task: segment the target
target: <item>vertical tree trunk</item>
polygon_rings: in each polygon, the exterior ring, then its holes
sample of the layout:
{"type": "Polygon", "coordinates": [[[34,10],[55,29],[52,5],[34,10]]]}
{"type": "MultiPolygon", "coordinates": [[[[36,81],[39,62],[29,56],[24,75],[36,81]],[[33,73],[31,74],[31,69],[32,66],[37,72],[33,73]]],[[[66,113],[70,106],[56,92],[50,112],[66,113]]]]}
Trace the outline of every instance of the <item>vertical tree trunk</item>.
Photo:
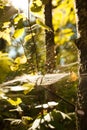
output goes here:
{"type": "Polygon", "coordinates": [[[81,53],[80,57],[81,61],[80,74],[80,82],[78,88],[78,95],[77,106],[76,113],[77,111],[78,130],[87,130],[87,0],[76,0],[76,2],[77,14],[79,19],[78,24],[78,28],[80,33],[80,37],[77,41],[76,44],[81,53]]]}
{"type": "Polygon", "coordinates": [[[54,35],[52,23],[52,0],[48,0],[45,6],[45,10],[44,15],[45,13],[45,24],[51,28],[53,30],[51,31],[47,31],[47,29],[45,35],[46,49],[46,72],[48,73],[52,73],[55,68],[55,60],[54,45],[54,35]]]}
{"type": "MultiPolygon", "coordinates": [[[[44,13],[45,17],[45,24],[49,27],[50,27],[52,31],[50,31],[46,30],[45,32],[45,36],[46,50],[46,73],[53,73],[53,70],[55,70],[55,56],[54,45],[55,47],[54,38],[54,31],[52,23],[52,0],[47,0],[46,4],[45,5],[44,13]]],[[[46,92],[45,90],[45,100],[53,100],[54,99],[53,95],[49,92],[48,91],[46,92]]],[[[55,93],[55,89],[53,85],[49,85],[48,87],[51,91],[55,93]]]]}

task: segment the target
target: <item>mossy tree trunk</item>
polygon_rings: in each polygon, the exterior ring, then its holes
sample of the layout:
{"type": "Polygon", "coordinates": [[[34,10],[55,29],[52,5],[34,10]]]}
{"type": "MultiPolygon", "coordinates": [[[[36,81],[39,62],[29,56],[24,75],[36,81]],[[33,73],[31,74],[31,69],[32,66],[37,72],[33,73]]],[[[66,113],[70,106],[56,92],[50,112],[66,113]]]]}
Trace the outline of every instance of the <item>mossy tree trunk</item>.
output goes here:
{"type": "Polygon", "coordinates": [[[77,39],[76,44],[81,53],[80,56],[80,64],[81,64],[79,72],[81,73],[79,73],[80,75],[80,82],[78,88],[78,95],[77,106],[76,113],[77,111],[77,116],[78,130],[87,130],[87,0],[76,0],[76,4],[78,19],[79,19],[78,24],[78,28],[80,33],[80,37],[81,38],[77,39]]]}
{"type": "Polygon", "coordinates": [[[55,68],[55,59],[54,46],[55,46],[54,39],[54,35],[52,21],[52,0],[49,0],[46,2],[44,14],[45,16],[45,24],[49,27],[50,27],[52,31],[48,30],[47,29],[45,35],[46,49],[46,72],[48,73],[52,73],[55,68]]]}

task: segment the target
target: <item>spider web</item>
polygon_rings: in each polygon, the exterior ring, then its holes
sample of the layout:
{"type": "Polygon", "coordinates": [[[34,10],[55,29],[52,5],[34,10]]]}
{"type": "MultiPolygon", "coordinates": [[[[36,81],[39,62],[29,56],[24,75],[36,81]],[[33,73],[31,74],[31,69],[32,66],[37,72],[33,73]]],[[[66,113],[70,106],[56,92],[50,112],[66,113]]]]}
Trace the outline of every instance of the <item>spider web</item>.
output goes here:
{"type": "Polygon", "coordinates": [[[12,85],[17,82],[23,83],[26,82],[33,83],[37,85],[37,86],[41,85],[46,86],[44,85],[49,85],[53,84],[57,82],[63,78],[68,76],[71,74],[69,73],[60,73],[56,74],[52,74],[40,75],[32,75],[26,74],[21,76],[17,76],[15,79],[5,82],[4,83],[0,85],[1,87],[5,86],[12,85]]]}

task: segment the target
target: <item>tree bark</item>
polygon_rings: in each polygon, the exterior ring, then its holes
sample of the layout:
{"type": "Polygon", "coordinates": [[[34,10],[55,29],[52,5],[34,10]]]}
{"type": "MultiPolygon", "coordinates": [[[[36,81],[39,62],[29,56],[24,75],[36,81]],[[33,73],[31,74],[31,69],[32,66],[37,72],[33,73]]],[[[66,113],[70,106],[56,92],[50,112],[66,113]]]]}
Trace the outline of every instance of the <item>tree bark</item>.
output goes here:
{"type": "Polygon", "coordinates": [[[52,31],[50,31],[46,30],[45,36],[46,48],[46,72],[48,73],[52,73],[55,68],[55,58],[54,45],[55,45],[54,40],[54,35],[52,21],[52,0],[48,0],[45,6],[45,13],[44,11],[45,17],[45,24],[49,27],[50,27],[52,31]]]}
{"type": "Polygon", "coordinates": [[[77,114],[77,126],[78,128],[76,129],[81,130],[87,130],[87,0],[76,0],[76,4],[78,19],[79,17],[78,25],[78,29],[80,33],[80,37],[81,38],[77,39],[76,44],[78,48],[80,51],[80,64],[81,64],[79,72],[80,76],[80,82],[78,87],[77,104],[76,112],[77,114]]]}

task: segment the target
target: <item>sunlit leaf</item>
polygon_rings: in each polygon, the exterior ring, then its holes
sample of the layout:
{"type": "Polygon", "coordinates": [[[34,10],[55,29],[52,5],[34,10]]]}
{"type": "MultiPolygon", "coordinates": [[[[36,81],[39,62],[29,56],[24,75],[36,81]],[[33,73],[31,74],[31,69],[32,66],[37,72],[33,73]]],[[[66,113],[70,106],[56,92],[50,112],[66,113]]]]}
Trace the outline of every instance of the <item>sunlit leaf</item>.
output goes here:
{"type": "Polygon", "coordinates": [[[35,84],[31,83],[26,83],[21,86],[27,90],[24,90],[24,94],[25,94],[29,93],[32,89],[34,89],[35,84]]]}
{"type": "Polygon", "coordinates": [[[26,43],[27,42],[32,38],[33,35],[34,37],[35,33],[31,33],[33,34],[26,35],[24,39],[26,43]]]}
{"type": "Polygon", "coordinates": [[[75,12],[74,11],[72,12],[71,13],[69,17],[70,22],[73,24],[77,23],[76,22],[75,16],[75,12]]]}
{"type": "Polygon", "coordinates": [[[70,28],[65,28],[67,29],[63,29],[62,32],[62,33],[67,34],[71,33],[72,31],[72,29],[70,28]]]}
{"type": "Polygon", "coordinates": [[[18,106],[21,102],[22,104],[22,102],[21,98],[17,98],[17,100],[16,101],[11,99],[10,97],[9,99],[6,100],[12,105],[14,106],[18,106]]]}
{"type": "Polygon", "coordinates": [[[18,64],[12,64],[10,67],[11,70],[14,71],[18,70],[19,66],[18,64]]]}
{"type": "Polygon", "coordinates": [[[47,31],[52,31],[52,29],[46,25],[39,19],[37,19],[36,22],[38,24],[44,29],[49,30],[47,31]]]}
{"type": "Polygon", "coordinates": [[[27,59],[25,55],[24,55],[20,57],[17,57],[14,62],[18,64],[25,64],[27,61],[27,59]]]}
{"type": "Polygon", "coordinates": [[[17,57],[14,61],[14,62],[10,67],[12,71],[14,71],[18,70],[20,65],[23,64],[25,64],[27,61],[27,59],[25,55],[21,55],[23,56],[17,57]]]}
{"type": "Polygon", "coordinates": [[[41,11],[42,7],[42,2],[39,0],[35,1],[33,1],[30,7],[31,11],[33,12],[37,12],[41,11]]]}
{"type": "Polygon", "coordinates": [[[24,19],[25,18],[23,14],[20,14],[16,15],[14,19],[14,23],[17,24],[18,23],[20,19],[24,19]]]}
{"type": "Polygon", "coordinates": [[[2,28],[4,28],[9,27],[10,23],[11,22],[4,22],[2,28]]]}
{"type": "Polygon", "coordinates": [[[15,30],[13,37],[15,38],[19,38],[23,36],[25,31],[24,28],[19,29],[15,30]]]}
{"type": "Polygon", "coordinates": [[[5,29],[3,32],[0,32],[0,38],[2,38],[6,40],[7,41],[7,45],[11,45],[11,41],[10,32],[11,31],[10,28],[5,29]]]}

